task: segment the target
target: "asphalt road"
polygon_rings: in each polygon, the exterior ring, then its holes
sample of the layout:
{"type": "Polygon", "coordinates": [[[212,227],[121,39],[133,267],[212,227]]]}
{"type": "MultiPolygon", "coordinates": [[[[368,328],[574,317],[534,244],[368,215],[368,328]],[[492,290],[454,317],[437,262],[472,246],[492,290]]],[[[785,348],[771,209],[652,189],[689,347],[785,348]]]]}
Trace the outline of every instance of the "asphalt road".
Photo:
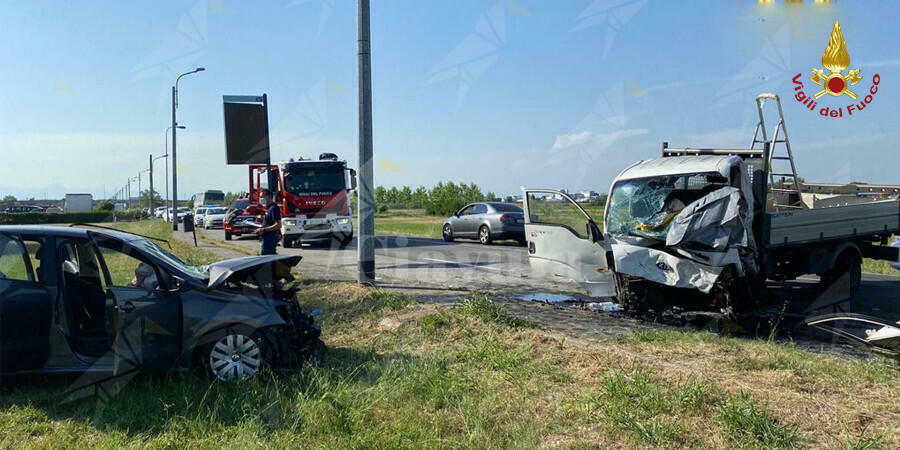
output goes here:
{"type": "MultiPolygon", "coordinates": [[[[572,281],[560,278],[546,279],[531,273],[526,249],[513,242],[501,242],[486,246],[471,241],[459,240],[450,244],[438,239],[382,235],[377,237],[376,250],[376,274],[379,282],[396,286],[427,287],[444,289],[485,290],[513,292],[581,292],[579,286],[572,281]]],[[[792,314],[807,316],[836,312],[857,312],[900,321],[900,276],[864,274],[862,286],[853,297],[838,289],[822,293],[818,289],[816,276],[805,276],[795,281],[782,284],[770,284],[769,294],[790,301],[792,314]]],[[[301,272],[316,278],[355,280],[357,271],[357,251],[355,240],[345,249],[305,246],[301,249],[278,248],[278,252],[301,254],[304,258],[300,265],[301,272]]],[[[259,241],[251,237],[241,237],[229,242],[251,251],[258,251],[259,241]]],[[[220,230],[202,231],[211,239],[224,240],[224,233],[220,230]]]]}
{"type": "MultiPolygon", "coordinates": [[[[568,280],[538,278],[531,275],[526,249],[512,241],[508,242],[503,241],[487,246],[461,240],[449,244],[439,239],[384,235],[379,235],[376,241],[376,281],[385,284],[416,287],[428,287],[446,289],[523,291],[579,291],[578,285],[568,280]]],[[[357,275],[357,250],[355,239],[346,249],[341,249],[306,245],[302,249],[278,247],[278,253],[300,254],[304,258],[300,264],[300,271],[313,277],[341,280],[355,280],[357,275]]],[[[252,251],[259,251],[259,242],[255,237],[243,236],[228,242],[252,251]]],[[[220,230],[198,230],[211,239],[224,241],[224,233],[220,230]]]]}

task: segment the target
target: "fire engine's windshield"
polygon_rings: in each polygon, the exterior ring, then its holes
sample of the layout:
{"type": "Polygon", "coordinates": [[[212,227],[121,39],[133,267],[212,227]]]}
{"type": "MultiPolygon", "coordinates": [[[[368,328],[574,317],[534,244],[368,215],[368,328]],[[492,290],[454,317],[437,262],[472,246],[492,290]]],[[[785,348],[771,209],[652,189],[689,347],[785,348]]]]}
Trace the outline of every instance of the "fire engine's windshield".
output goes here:
{"type": "Polygon", "coordinates": [[[298,194],[331,195],[345,189],[345,172],[342,166],[323,166],[301,167],[303,165],[295,165],[286,170],[284,181],[285,188],[289,193],[298,194]]]}
{"type": "Polygon", "coordinates": [[[692,202],[727,184],[727,178],[715,174],[693,174],[626,180],[618,182],[613,189],[606,221],[607,232],[614,235],[644,237],[664,241],[673,218],[692,202]]]}

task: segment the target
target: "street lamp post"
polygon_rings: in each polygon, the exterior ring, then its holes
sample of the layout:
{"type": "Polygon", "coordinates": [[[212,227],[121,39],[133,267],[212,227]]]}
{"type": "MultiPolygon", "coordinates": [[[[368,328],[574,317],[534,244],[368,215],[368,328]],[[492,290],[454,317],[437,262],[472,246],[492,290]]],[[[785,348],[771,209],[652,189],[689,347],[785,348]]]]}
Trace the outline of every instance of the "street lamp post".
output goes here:
{"type": "MultiPolygon", "coordinates": [[[[165,136],[165,154],[155,159],[159,159],[166,158],[165,172],[166,186],[164,206],[165,208],[164,213],[164,217],[167,221],[169,217],[169,208],[168,204],[169,200],[169,186],[168,163],[168,133],[172,128],[171,126],[166,129],[165,136]]],[[[185,129],[186,127],[182,125],[179,125],[175,128],[181,129],[185,129]]]]}
{"type": "Polygon", "coordinates": [[[148,158],[149,162],[148,164],[149,178],[150,192],[148,196],[148,214],[149,218],[153,219],[153,196],[154,192],[153,179],[153,158],[151,153],[148,158]]]}
{"type": "MultiPolygon", "coordinates": [[[[177,124],[176,111],[177,107],[178,83],[181,77],[198,72],[204,71],[205,67],[199,67],[194,70],[182,74],[177,77],[175,84],[172,89],[172,140],[173,144],[172,149],[172,188],[173,210],[177,211],[177,145],[176,147],[177,124]]],[[[173,218],[173,231],[177,231],[178,227],[177,222],[177,212],[173,218]]]]}

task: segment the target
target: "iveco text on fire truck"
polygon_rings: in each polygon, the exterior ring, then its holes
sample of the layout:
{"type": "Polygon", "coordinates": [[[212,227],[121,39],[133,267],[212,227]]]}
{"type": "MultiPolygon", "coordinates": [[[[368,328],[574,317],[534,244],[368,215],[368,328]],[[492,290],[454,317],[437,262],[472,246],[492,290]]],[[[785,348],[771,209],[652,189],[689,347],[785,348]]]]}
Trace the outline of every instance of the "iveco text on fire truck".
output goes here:
{"type": "Polygon", "coordinates": [[[328,244],[334,241],[340,249],[349,244],[353,236],[353,228],[348,192],[356,189],[356,171],[347,167],[346,160],[340,160],[334,153],[322,153],[318,160],[306,159],[291,160],[268,166],[264,164],[249,165],[250,183],[249,203],[257,206],[260,196],[260,190],[268,187],[267,167],[274,171],[271,178],[275,184],[272,190],[281,195],[280,205],[282,216],[283,246],[288,247],[298,246],[302,243],[317,243],[328,244]]]}

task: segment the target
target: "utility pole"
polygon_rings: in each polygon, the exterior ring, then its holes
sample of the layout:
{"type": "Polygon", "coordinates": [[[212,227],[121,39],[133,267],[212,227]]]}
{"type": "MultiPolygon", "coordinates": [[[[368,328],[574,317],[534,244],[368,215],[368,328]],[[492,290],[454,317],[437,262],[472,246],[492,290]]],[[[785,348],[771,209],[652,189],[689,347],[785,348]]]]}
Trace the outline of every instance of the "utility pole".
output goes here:
{"type": "Polygon", "coordinates": [[[151,219],[153,216],[153,198],[154,194],[153,179],[153,158],[151,153],[149,156],[149,178],[150,192],[148,198],[148,212],[151,219]]]}
{"type": "Polygon", "coordinates": [[[372,124],[371,60],[370,49],[370,13],[369,0],[358,0],[358,54],[359,136],[359,170],[358,215],[359,230],[358,245],[358,283],[370,285],[375,283],[374,191],[372,124]]]}
{"type": "Polygon", "coordinates": [[[177,210],[177,179],[176,156],[176,136],[177,132],[176,111],[176,88],[174,85],[172,88],[172,145],[171,159],[172,171],[172,206],[174,214],[172,221],[173,231],[178,231],[177,210]]]}

